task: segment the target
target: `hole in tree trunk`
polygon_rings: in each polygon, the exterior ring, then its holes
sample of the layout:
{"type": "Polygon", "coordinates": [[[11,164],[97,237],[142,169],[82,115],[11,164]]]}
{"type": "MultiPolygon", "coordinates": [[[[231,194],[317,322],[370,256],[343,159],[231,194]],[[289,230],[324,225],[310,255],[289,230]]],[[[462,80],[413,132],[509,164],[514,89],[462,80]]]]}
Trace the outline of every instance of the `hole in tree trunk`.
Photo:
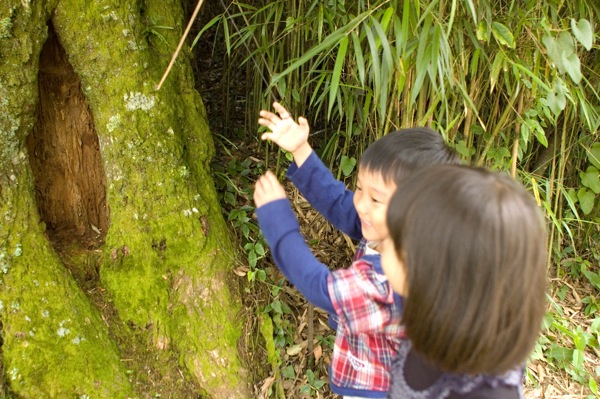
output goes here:
{"type": "Polygon", "coordinates": [[[28,153],[35,181],[37,205],[41,218],[45,223],[48,237],[59,254],[62,248],[75,244],[83,249],[94,249],[102,245],[109,223],[109,212],[106,202],[106,183],[99,143],[90,109],[80,87],[80,80],[68,60],[68,56],[59,41],[53,27],[49,24],[49,35],[40,55],[39,74],[38,78],[39,96],[37,123],[27,140],[28,153]]]}

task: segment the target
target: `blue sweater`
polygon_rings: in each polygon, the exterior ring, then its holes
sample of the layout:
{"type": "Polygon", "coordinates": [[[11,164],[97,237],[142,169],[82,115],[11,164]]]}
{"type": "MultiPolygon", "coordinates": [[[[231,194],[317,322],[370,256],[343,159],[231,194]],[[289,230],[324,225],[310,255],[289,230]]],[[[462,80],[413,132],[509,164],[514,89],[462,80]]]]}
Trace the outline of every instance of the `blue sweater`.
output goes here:
{"type": "Polygon", "coordinates": [[[346,188],[343,182],[336,180],[331,172],[322,162],[313,150],[300,169],[294,162],[288,169],[287,176],[294,184],[313,207],[333,225],[353,239],[360,240],[362,236],[361,223],[353,203],[354,192],[346,188]]]}
{"type": "MultiPolygon", "coordinates": [[[[267,204],[257,209],[257,215],[261,229],[271,248],[271,252],[275,262],[286,277],[310,302],[331,314],[336,315],[327,289],[327,280],[330,273],[329,269],[317,260],[301,235],[299,225],[287,199],[281,199],[267,204]]],[[[362,239],[361,224],[353,203],[354,193],[346,188],[342,182],[335,179],[333,175],[313,151],[299,169],[294,161],[290,166],[286,175],[315,209],[337,228],[352,238],[357,240],[362,239]]]]}
{"type": "Polygon", "coordinates": [[[256,211],[260,227],[270,247],[272,257],[279,268],[286,277],[306,298],[310,302],[331,314],[335,313],[328,291],[327,282],[330,270],[316,259],[306,242],[300,231],[299,225],[287,199],[281,199],[259,207],[256,211]]]}

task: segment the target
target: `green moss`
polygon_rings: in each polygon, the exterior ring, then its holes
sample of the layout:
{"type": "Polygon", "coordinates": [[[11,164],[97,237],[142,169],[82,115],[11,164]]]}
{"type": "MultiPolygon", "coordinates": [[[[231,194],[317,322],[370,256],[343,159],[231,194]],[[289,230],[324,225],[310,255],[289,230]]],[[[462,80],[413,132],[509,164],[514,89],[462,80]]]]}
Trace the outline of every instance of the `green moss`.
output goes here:
{"type": "Polygon", "coordinates": [[[7,38],[11,36],[12,22],[10,17],[6,17],[1,19],[0,20],[0,39],[7,38]]]}
{"type": "MultiPolygon", "coordinates": [[[[116,348],[109,338],[107,329],[97,312],[78,288],[68,272],[62,267],[39,228],[35,207],[26,184],[12,186],[2,191],[0,211],[4,216],[0,225],[0,258],[1,270],[0,297],[3,332],[3,365],[8,377],[8,383],[14,393],[24,398],[52,397],[88,395],[92,397],[126,397],[133,394],[116,348]]],[[[18,177],[20,181],[28,181],[27,175],[18,177]]]]}

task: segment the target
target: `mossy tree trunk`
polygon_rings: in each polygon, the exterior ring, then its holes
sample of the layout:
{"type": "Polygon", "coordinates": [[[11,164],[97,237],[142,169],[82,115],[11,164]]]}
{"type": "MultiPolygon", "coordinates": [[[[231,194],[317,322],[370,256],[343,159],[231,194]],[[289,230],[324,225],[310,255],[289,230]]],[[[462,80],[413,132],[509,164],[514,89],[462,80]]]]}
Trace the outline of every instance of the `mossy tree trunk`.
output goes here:
{"type": "Polygon", "coordinates": [[[148,397],[149,361],[158,386],[167,386],[166,380],[183,379],[182,388],[167,397],[189,397],[248,398],[246,376],[236,347],[242,328],[236,290],[226,283],[235,260],[234,245],[224,223],[209,170],[213,147],[202,102],[194,88],[188,53],[184,48],[161,90],[155,90],[186,24],[180,0],[0,0],[0,312],[2,324],[2,359],[4,387],[22,398],[58,397],[95,398],[148,397]]]}

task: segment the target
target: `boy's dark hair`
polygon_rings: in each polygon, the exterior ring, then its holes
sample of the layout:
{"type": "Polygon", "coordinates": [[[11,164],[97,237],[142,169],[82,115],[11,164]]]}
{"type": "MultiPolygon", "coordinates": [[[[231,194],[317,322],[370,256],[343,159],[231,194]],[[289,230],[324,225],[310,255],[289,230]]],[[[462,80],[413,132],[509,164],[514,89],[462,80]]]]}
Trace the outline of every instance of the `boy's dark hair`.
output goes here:
{"type": "Polygon", "coordinates": [[[387,224],[398,255],[405,267],[407,292],[403,320],[415,350],[446,371],[474,374],[479,373],[499,374],[522,364],[528,356],[537,338],[545,311],[546,269],[546,235],[542,214],[530,194],[507,175],[459,165],[435,165],[412,175],[403,182],[403,188],[395,192],[388,209],[387,224]]]}
{"type": "Polygon", "coordinates": [[[380,173],[386,183],[393,182],[397,185],[406,177],[418,168],[434,164],[458,164],[460,160],[456,153],[446,144],[442,136],[434,130],[424,127],[416,127],[397,130],[388,134],[377,140],[367,147],[360,160],[360,167],[365,169],[372,173],[380,173]]]}

